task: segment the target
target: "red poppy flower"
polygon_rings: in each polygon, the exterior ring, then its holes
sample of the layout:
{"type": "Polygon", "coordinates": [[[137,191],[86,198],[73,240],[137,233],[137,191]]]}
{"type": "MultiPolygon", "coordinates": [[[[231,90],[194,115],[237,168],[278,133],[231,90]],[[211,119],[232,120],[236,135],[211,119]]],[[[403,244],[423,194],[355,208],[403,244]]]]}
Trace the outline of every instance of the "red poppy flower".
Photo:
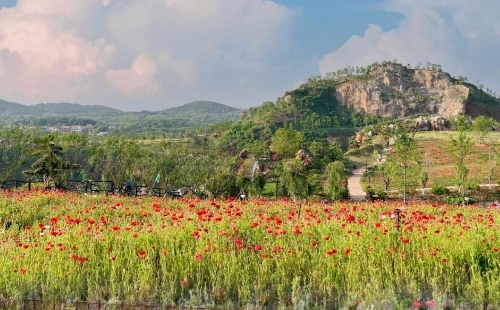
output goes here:
{"type": "Polygon", "coordinates": [[[413,308],[417,309],[421,308],[422,304],[422,302],[417,300],[418,301],[414,301],[413,306],[413,308]]]}
{"type": "Polygon", "coordinates": [[[432,300],[430,300],[426,302],[426,306],[429,308],[431,308],[435,307],[435,302],[432,300]]]}
{"type": "Polygon", "coordinates": [[[331,256],[332,255],[336,254],[338,252],[337,249],[334,249],[327,251],[327,255],[331,256]]]}

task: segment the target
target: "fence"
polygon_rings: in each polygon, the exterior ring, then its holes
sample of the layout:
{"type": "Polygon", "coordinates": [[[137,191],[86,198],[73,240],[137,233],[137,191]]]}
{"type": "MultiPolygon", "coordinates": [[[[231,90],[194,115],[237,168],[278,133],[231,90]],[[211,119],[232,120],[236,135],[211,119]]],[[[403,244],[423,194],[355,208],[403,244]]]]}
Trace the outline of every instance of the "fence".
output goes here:
{"type": "Polygon", "coordinates": [[[21,300],[0,298],[0,309],[11,310],[179,310],[188,309],[192,310],[197,309],[207,309],[205,308],[181,307],[150,304],[136,304],[122,303],[92,302],[77,301],[73,302],[54,300],[43,300],[35,299],[21,300]]]}
{"type": "MultiPolygon", "coordinates": [[[[89,180],[85,181],[79,180],[66,180],[64,187],[65,190],[78,192],[88,194],[100,193],[111,194],[120,192],[121,187],[119,188],[116,187],[114,181],[93,181],[89,180]]],[[[173,197],[181,197],[187,192],[183,190],[171,190],[163,188],[156,187],[149,189],[148,195],[151,196],[164,197],[168,196],[173,197]]],[[[27,185],[27,190],[31,190],[32,184],[40,184],[44,182],[35,182],[30,179],[26,180],[9,180],[2,183],[0,187],[2,189],[16,189],[27,185]]],[[[139,196],[141,191],[140,190],[141,186],[135,185],[131,185],[131,196],[139,196]]]]}

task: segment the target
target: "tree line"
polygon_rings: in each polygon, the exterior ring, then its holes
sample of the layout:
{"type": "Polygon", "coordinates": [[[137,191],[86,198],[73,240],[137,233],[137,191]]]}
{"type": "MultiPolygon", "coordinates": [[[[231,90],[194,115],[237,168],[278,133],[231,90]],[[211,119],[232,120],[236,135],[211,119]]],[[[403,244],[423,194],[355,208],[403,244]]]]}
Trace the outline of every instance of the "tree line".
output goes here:
{"type": "Polygon", "coordinates": [[[267,145],[248,144],[248,149],[241,150],[236,154],[232,154],[225,145],[221,145],[222,137],[193,135],[189,138],[153,140],[133,139],[111,135],[101,137],[78,134],[67,134],[45,133],[32,129],[11,129],[0,129],[0,182],[4,185],[9,179],[30,179],[34,181],[42,181],[47,188],[64,188],[66,180],[75,180],[112,181],[118,185],[128,182],[166,189],[175,189],[183,187],[195,188],[213,197],[223,196],[236,196],[242,191],[251,196],[263,195],[266,189],[277,187],[272,195],[289,196],[299,198],[315,195],[338,198],[348,195],[340,182],[345,176],[343,150],[338,144],[329,142],[325,139],[306,140],[302,132],[281,127],[272,136],[267,145]],[[331,182],[326,191],[322,190],[325,182],[331,182]],[[298,150],[303,150],[302,155],[298,155],[298,150]]]}

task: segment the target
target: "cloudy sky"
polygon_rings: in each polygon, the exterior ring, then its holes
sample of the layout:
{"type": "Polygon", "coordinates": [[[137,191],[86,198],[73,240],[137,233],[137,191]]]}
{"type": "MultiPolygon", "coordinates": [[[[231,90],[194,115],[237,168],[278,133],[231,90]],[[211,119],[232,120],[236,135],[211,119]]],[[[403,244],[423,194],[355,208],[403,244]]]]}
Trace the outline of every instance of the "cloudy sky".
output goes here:
{"type": "Polygon", "coordinates": [[[196,100],[209,100],[240,108],[260,105],[266,101],[274,101],[286,91],[294,89],[309,77],[352,66],[364,66],[377,61],[396,59],[403,64],[436,63],[454,76],[462,75],[500,94],[500,1],[492,0],[201,0],[0,0],[0,99],[25,104],[45,102],[70,102],[82,104],[100,104],[128,111],[148,110],[153,111],[181,105],[196,100]]]}

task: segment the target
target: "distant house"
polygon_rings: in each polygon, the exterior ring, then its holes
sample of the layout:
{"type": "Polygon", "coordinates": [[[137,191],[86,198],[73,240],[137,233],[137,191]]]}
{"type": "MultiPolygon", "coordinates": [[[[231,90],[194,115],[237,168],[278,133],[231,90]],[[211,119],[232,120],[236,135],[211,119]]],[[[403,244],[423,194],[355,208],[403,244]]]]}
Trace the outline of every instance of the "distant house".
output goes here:
{"type": "Polygon", "coordinates": [[[72,131],[72,127],[71,126],[63,125],[60,128],[60,132],[63,133],[70,133],[72,131]]]}
{"type": "Polygon", "coordinates": [[[72,126],[71,127],[71,132],[74,133],[82,133],[84,131],[84,127],[83,127],[80,125],[74,125],[72,126]]]}
{"type": "Polygon", "coordinates": [[[116,131],[117,130],[117,126],[115,125],[109,125],[108,130],[109,132],[116,131]]]}
{"type": "Polygon", "coordinates": [[[87,124],[84,128],[85,132],[90,134],[91,133],[93,132],[94,128],[95,127],[91,124],[87,124]]]}

